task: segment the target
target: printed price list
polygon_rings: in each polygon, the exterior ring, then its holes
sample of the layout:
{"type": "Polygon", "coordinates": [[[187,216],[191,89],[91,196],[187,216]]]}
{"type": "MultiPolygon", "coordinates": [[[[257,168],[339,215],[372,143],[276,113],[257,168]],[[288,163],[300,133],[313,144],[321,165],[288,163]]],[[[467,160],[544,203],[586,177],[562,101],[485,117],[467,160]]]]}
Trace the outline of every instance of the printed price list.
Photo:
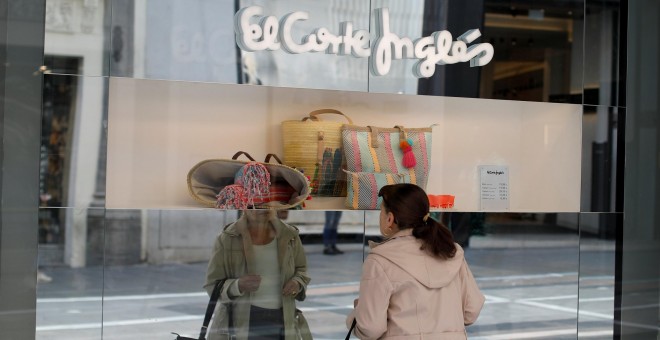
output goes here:
{"type": "Polygon", "coordinates": [[[479,166],[480,179],[480,209],[483,211],[505,211],[509,209],[509,185],[508,166],[491,166],[485,165],[483,166],[479,166]]]}

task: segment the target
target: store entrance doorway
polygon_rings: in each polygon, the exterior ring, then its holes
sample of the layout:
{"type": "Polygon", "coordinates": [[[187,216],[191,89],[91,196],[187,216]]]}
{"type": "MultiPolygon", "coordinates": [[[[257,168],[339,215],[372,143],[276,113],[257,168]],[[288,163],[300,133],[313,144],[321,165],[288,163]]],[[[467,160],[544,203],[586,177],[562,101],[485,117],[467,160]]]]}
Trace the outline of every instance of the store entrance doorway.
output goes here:
{"type": "Polygon", "coordinates": [[[78,92],[78,75],[82,62],[82,58],[66,56],[44,56],[43,97],[43,106],[40,154],[39,251],[39,265],[59,265],[64,263],[65,224],[67,209],[69,196],[68,187],[70,173],[71,153],[73,140],[72,136],[78,92]]]}

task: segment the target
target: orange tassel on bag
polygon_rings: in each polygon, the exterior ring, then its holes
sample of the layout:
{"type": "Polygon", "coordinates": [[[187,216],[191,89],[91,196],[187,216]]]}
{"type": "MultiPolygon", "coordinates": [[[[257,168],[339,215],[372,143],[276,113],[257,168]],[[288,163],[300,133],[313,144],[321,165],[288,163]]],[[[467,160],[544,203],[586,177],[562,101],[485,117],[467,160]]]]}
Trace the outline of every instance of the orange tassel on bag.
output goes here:
{"type": "Polygon", "coordinates": [[[410,139],[405,139],[400,141],[400,148],[403,152],[403,158],[402,163],[404,167],[408,168],[412,168],[416,166],[416,159],[414,154],[412,150],[413,141],[410,139]]]}

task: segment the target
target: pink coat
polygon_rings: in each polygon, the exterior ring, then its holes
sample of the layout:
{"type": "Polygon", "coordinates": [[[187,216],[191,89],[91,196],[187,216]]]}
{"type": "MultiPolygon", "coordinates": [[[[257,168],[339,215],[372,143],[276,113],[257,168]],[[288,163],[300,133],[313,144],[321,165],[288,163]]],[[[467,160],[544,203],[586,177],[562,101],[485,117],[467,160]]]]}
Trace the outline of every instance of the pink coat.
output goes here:
{"type": "Polygon", "coordinates": [[[465,326],[475,322],[485,301],[465,260],[463,250],[458,244],[455,256],[447,260],[440,260],[419,249],[422,243],[413,236],[410,228],[398,233],[389,240],[374,246],[364,263],[360,286],[359,303],[346,320],[348,328],[356,317],[357,323],[354,333],[359,339],[387,339],[396,340],[429,339],[435,340],[448,339],[467,339],[465,326]]]}

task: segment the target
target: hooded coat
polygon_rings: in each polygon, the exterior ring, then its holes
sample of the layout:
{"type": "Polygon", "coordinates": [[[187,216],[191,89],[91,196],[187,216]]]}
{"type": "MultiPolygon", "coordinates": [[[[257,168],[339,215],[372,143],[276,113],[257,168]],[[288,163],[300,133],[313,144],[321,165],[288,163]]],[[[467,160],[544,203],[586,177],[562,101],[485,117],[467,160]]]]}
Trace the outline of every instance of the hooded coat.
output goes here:
{"type": "Polygon", "coordinates": [[[463,250],[457,243],[455,257],[448,259],[439,259],[420,249],[423,243],[412,235],[412,229],[405,229],[394,235],[391,239],[379,244],[372,244],[372,249],[364,263],[359,292],[359,302],[346,321],[348,328],[355,318],[357,322],[354,333],[359,339],[391,339],[402,340],[425,339],[442,340],[467,339],[465,326],[475,322],[485,301],[465,260],[463,250]]]}
{"type": "MultiPolygon", "coordinates": [[[[227,334],[227,312],[225,304],[232,303],[233,326],[238,340],[248,339],[252,293],[246,293],[241,296],[230,296],[229,287],[242,276],[254,272],[255,262],[259,260],[255,258],[245,216],[241,216],[235,223],[228,225],[216,239],[212,257],[208,265],[206,283],[204,287],[210,295],[216,281],[227,278],[214,313],[213,321],[209,330],[208,340],[223,339],[222,334],[227,334]]],[[[283,296],[282,300],[285,334],[285,340],[312,339],[306,320],[300,311],[296,309],[295,300],[303,301],[306,296],[306,290],[310,279],[307,273],[307,262],[297,228],[293,226],[286,224],[279,219],[274,218],[269,221],[275,230],[280,268],[281,286],[291,279],[299,283],[301,290],[294,296],[283,296]]]]}

